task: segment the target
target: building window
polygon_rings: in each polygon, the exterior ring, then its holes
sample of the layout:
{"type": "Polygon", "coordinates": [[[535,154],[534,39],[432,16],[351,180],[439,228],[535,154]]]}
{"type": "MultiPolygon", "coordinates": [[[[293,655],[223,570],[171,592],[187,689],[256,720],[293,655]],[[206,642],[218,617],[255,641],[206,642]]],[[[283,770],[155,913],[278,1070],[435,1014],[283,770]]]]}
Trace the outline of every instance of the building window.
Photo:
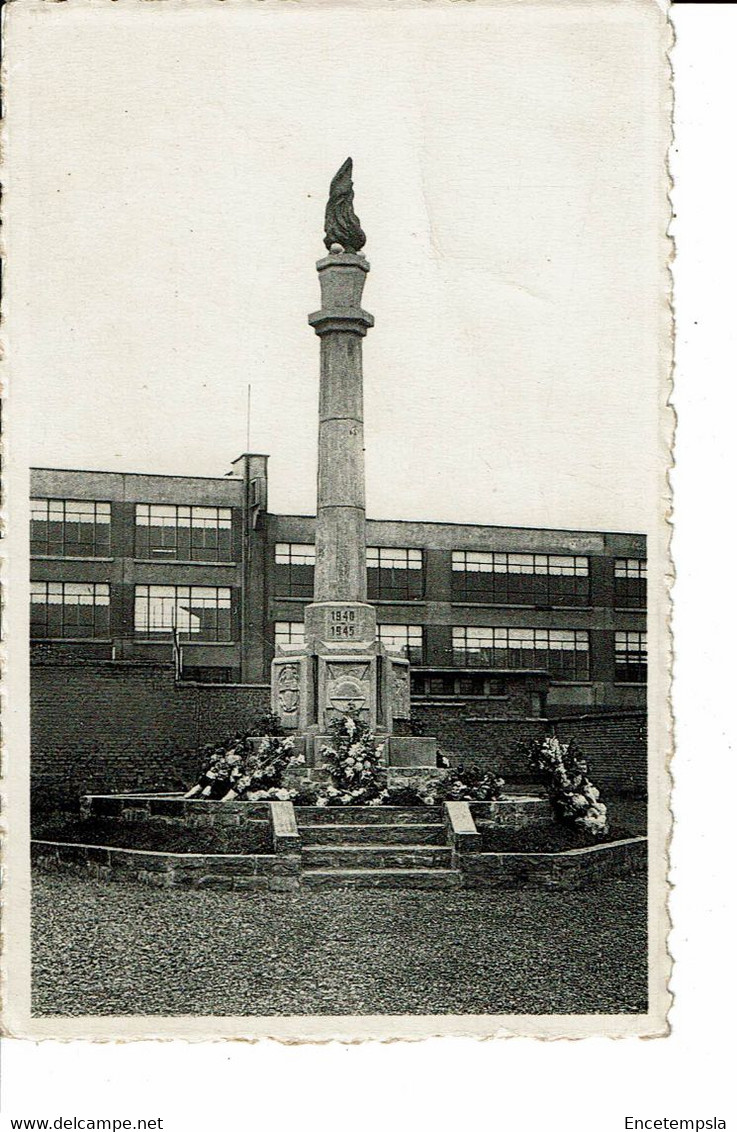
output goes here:
{"type": "Polygon", "coordinates": [[[276,591],[279,596],[303,597],[312,598],[314,591],[315,546],[311,544],[277,543],[275,549],[276,579],[276,591]]]}
{"type": "Polygon", "coordinates": [[[31,554],[38,556],[83,557],[108,557],[110,553],[110,502],[43,499],[32,499],[31,504],[31,554]]]}
{"type": "Polygon", "coordinates": [[[232,535],[232,510],[228,508],[176,505],[136,504],[136,530],[135,551],[137,558],[214,562],[230,562],[233,556],[232,535]]]}
{"type": "Polygon", "coordinates": [[[422,664],[423,658],[423,627],[418,625],[387,625],[377,625],[378,640],[390,649],[400,652],[414,664],[422,664]]]}
{"type": "Polygon", "coordinates": [[[423,576],[423,555],[422,550],[403,548],[367,547],[366,554],[368,600],[397,600],[401,601],[422,599],[424,593],[423,576]]]}
{"type": "Polygon", "coordinates": [[[645,632],[633,631],[616,631],[615,636],[615,678],[617,682],[630,683],[647,683],[647,637],[645,632]]]}
{"type": "Polygon", "coordinates": [[[181,640],[223,642],[232,640],[231,607],[231,590],[226,587],[155,585],[136,585],[135,590],[135,631],[137,635],[148,638],[170,635],[175,627],[181,640]]]}
{"type": "Polygon", "coordinates": [[[615,559],[614,567],[615,577],[615,606],[622,608],[646,608],[647,559],[628,559],[615,559]]]}
{"type": "Polygon", "coordinates": [[[572,681],[589,680],[589,637],[587,631],[551,629],[457,627],[452,630],[453,657],[455,665],[466,667],[541,669],[548,671],[555,680],[572,681]]]}
{"type": "Polygon", "coordinates": [[[108,639],[110,634],[110,591],[108,583],[31,582],[31,639],[108,639]]]}
{"type": "Polygon", "coordinates": [[[509,604],[525,604],[545,606],[566,605],[586,605],[590,603],[589,562],[588,557],[521,553],[454,551],[452,555],[452,601],[509,604]]]}
{"type": "Polygon", "coordinates": [[[299,644],[300,645],[304,644],[304,622],[291,621],[289,622],[276,622],[274,627],[275,633],[275,645],[299,644]]]}

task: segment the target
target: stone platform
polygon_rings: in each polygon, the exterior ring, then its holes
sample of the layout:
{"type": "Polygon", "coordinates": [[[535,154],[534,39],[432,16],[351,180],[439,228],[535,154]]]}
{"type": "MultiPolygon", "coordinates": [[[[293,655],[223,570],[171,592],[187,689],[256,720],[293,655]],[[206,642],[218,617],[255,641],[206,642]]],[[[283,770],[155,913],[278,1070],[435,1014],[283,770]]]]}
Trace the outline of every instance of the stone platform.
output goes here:
{"type": "MultiPolygon", "coordinates": [[[[271,821],[272,807],[292,804],[232,800],[220,801],[198,798],[187,798],[180,794],[132,793],[131,794],[83,795],[80,800],[80,811],[83,818],[119,818],[130,822],[154,818],[177,822],[191,826],[243,826],[251,822],[267,824],[271,821]]],[[[548,800],[534,797],[504,797],[494,801],[450,804],[466,807],[474,828],[485,825],[501,828],[520,828],[530,825],[537,826],[552,823],[553,817],[548,800]]],[[[433,814],[441,807],[427,806],[393,807],[356,806],[352,807],[293,807],[296,812],[306,814],[310,822],[326,820],[319,815],[349,815],[340,824],[382,824],[386,814],[404,814],[397,820],[422,821],[416,815],[433,814]]],[[[388,768],[390,786],[421,785],[427,787],[445,775],[445,769],[409,768],[388,768]]],[[[297,784],[307,776],[314,781],[328,772],[300,767],[294,780],[297,784]]]]}
{"type": "Polygon", "coordinates": [[[32,860],[44,869],[72,869],[100,879],[130,880],[159,886],[214,887],[236,890],[290,891],[300,888],[432,889],[483,888],[577,888],[602,879],[642,871],[647,866],[647,838],[639,837],[563,852],[484,852],[474,810],[481,824],[523,822],[526,815],[537,825],[543,820],[539,798],[515,798],[483,803],[447,802],[437,806],[389,807],[294,807],[291,802],[215,802],[170,795],[85,795],[81,807],[83,815],[117,818],[126,822],[155,818],[194,826],[209,825],[247,826],[251,822],[263,823],[270,833],[272,852],[237,854],[170,853],[48,841],[32,841],[32,860]]]}

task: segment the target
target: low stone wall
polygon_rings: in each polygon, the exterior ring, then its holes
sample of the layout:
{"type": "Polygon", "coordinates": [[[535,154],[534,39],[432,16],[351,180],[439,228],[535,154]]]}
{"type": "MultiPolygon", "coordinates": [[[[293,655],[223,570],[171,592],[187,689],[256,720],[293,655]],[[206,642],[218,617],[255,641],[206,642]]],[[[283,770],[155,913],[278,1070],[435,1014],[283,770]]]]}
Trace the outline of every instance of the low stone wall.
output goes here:
{"type": "MultiPolygon", "coordinates": [[[[185,799],[178,795],[127,795],[84,795],[79,803],[82,817],[119,818],[130,821],[150,817],[183,823],[188,826],[241,826],[253,822],[270,823],[270,802],[213,801],[199,798],[185,799]]],[[[495,828],[519,828],[549,824],[554,818],[547,798],[517,796],[493,801],[468,803],[477,823],[495,828]]],[[[444,769],[404,768],[390,771],[390,786],[398,788],[410,786],[420,789],[432,789],[447,773],[444,769]]],[[[300,770],[300,776],[314,780],[320,772],[300,770]]]]}
{"type": "Polygon", "coordinates": [[[547,798],[518,796],[513,798],[503,798],[493,801],[470,803],[471,812],[479,829],[488,828],[520,829],[531,826],[542,826],[550,824],[555,820],[550,803],[547,798]]]}
{"type": "Polygon", "coordinates": [[[467,854],[460,858],[464,888],[547,888],[576,889],[603,880],[645,871],[647,867],[647,838],[639,837],[592,847],[555,853],[523,853],[487,852],[467,854]]]}
{"type": "Polygon", "coordinates": [[[181,854],[31,840],[31,861],[44,871],[71,871],[94,879],[132,881],[158,887],[216,888],[236,891],[260,889],[274,892],[291,891],[299,888],[301,864],[299,855],[181,854]]]}
{"type": "Polygon", "coordinates": [[[131,794],[102,794],[98,795],[83,795],[80,801],[81,818],[103,817],[134,821],[152,817],[163,820],[174,821],[191,827],[204,826],[226,826],[237,827],[252,822],[270,823],[270,802],[214,801],[198,798],[186,799],[179,795],[131,794]]]}
{"type": "Polygon", "coordinates": [[[277,835],[274,825],[274,813],[279,804],[266,802],[212,801],[195,798],[186,800],[180,795],[143,795],[85,795],[80,800],[80,815],[83,820],[99,818],[127,822],[155,821],[195,828],[237,828],[243,831],[243,846],[260,853],[284,852],[284,839],[277,835]]]}
{"type": "MultiPolygon", "coordinates": [[[[217,802],[156,795],[97,795],[82,799],[82,814],[131,822],[162,819],[192,826],[246,826],[250,821],[262,824],[276,850],[272,853],[240,854],[171,853],[41,840],[32,841],[32,861],[44,870],[70,870],[99,879],[123,879],[157,886],[208,887],[286,891],[300,887],[303,873],[300,833],[292,803],[217,802]]],[[[551,810],[546,798],[520,796],[488,802],[445,802],[444,818],[454,869],[458,869],[464,888],[577,888],[606,879],[643,871],[647,868],[647,838],[637,837],[586,848],[555,852],[481,852],[479,828],[517,828],[551,823],[551,810]]],[[[383,819],[381,808],[369,811],[376,823],[383,819]]],[[[415,816],[416,810],[410,807],[403,812],[415,816]]],[[[340,825],[340,810],[334,817],[340,825]]]]}

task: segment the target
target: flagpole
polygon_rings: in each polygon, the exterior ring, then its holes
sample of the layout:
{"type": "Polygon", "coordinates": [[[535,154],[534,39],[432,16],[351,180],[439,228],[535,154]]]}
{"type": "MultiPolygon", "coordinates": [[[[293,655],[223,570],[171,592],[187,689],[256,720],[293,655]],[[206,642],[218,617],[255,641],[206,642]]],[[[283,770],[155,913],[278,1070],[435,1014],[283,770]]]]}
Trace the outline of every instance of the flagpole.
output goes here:
{"type": "Polygon", "coordinates": [[[243,468],[242,510],[242,537],[241,602],[240,679],[241,683],[247,683],[247,663],[248,591],[250,580],[249,558],[250,554],[250,445],[251,419],[251,384],[248,382],[247,391],[246,450],[243,468]]]}

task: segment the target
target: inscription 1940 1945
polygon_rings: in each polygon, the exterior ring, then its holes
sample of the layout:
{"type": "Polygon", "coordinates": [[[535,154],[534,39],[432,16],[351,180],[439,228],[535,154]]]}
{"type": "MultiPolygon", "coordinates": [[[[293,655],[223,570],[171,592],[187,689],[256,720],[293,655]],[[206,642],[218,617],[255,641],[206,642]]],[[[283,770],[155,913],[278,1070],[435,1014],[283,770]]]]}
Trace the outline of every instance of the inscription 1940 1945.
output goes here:
{"type": "Polygon", "coordinates": [[[347,607],[346,608],[331,609],[328,624],[328,635],[329,639],[337,640],[356,637],[356,614],[355,609],[347,607]]]}

